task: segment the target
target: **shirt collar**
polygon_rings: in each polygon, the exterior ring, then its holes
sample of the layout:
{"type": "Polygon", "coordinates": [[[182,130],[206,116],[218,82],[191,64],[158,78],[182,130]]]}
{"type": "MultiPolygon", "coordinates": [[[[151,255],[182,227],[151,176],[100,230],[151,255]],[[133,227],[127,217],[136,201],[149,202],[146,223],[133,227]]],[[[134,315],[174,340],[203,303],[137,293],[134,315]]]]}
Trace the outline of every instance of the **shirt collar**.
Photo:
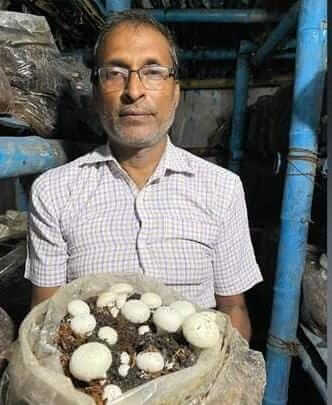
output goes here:
{"type": "MultiPolygon", "coordinates": [[[[156,170],[160,176],[168,170],[172,172],[178,172],[183,173],[194,174],[194,171],[188,159],[186,159],[185,152],[180,148],[172,144],[172,143],[168,135],[167,138],[167,142],[165,151],[156,170]]],[[[88,164],[95,164],[105,162],[113,162],[119,165],[118,161],[114,156],[110,147],[108,143],[98,147],[91,152],[85,156],[81,163],[81,166],[88,164]]]]}

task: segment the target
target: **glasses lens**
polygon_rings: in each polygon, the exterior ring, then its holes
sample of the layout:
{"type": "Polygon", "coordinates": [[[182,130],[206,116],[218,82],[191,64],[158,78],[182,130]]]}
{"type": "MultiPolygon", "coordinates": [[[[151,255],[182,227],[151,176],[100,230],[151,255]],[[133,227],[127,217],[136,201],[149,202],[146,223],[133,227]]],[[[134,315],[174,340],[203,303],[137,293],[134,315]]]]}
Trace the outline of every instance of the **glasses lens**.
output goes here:
{"type": "Polygon", "coordinates": [[[153,90],[156,90],[161,89],[164,84],[166,79],[170,76],[169,70],[167,67],[163,67],[159,66],[151,67],[147,66],[149,67],[144,67],[140,69],[140,78],[145,88],[153,90]]]}
{"type": "Polygon", "coordinates": [[[103,67],[99,69],[99,75],[101,86],[102,86],[104,90],[109,91],[116,90],[120,89],[124,87],[127,80],[128,74],[129,73],[125,70],[120,68],[114,67],[103,67]]]}

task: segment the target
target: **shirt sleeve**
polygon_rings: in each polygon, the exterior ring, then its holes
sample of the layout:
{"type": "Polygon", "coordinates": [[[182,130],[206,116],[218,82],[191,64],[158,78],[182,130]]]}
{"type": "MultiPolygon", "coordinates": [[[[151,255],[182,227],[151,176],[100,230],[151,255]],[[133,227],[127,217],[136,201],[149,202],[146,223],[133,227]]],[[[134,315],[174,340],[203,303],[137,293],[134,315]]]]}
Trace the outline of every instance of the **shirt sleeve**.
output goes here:
{"type": "Polygon", "coordinates": [[[225,296],[241,294],[263,280],[257,263],[255,257],[250,235],[245,198],[241,180],[235,176],[235,184],[233,190],[231,201],[221,221],[219,237],[215,247],[213,266],[214,274],[215,294],[225,296]]]}
{"type": "Polygon", "coordinates": [[[59,208],[56,209],[56,199],[52,194],[53,189],[48,175],[45,173],[34,182],[31,191],[28,224],[27,247],[27,257],[25,269],[25,277],[31,281],[34,285],[42,287],[53,287],[65,284],[66,280],[67,247],[62,235],[59,217],[59,208]]]}

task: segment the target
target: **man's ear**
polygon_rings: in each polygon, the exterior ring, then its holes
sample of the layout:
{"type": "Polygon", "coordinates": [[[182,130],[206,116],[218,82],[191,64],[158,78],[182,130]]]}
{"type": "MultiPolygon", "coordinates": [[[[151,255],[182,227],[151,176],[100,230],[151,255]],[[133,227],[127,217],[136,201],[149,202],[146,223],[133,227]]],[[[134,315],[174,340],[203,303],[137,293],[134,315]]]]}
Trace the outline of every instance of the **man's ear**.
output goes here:
{"type": "Polygon", "coordinates": [[[180,84],[180,83],[177,79],[175,86],[176,86],[175,89],[175,108],[177,108],[179,104],[180,100],[181,93],[180,84]]]}

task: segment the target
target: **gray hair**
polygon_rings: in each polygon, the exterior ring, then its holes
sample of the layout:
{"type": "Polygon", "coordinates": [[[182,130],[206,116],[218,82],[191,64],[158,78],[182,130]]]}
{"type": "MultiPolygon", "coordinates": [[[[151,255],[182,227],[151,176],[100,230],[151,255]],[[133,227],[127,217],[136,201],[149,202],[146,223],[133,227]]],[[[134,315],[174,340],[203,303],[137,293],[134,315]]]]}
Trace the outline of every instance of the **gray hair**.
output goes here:
{"type": "Polygon", "coordinates": [[[142,10],[127,10],[125,11],[112,13],[112,15],[108,18],[99,35],[93,50],[93,68],[96,68],[98,63],[97,60],[98,51],[101,46],[106,35],[115,30],[119,25],[124,24],[129,24],[137,27],[140,26],[149,26],[151,27],[163,35],[168,42],[170,50],[170,55],[172,59],[175,76],[177,76],[178,70],[178,66],[177,47],[173,36],[168,28],[157,21],[147,13],[142,10]]]}

